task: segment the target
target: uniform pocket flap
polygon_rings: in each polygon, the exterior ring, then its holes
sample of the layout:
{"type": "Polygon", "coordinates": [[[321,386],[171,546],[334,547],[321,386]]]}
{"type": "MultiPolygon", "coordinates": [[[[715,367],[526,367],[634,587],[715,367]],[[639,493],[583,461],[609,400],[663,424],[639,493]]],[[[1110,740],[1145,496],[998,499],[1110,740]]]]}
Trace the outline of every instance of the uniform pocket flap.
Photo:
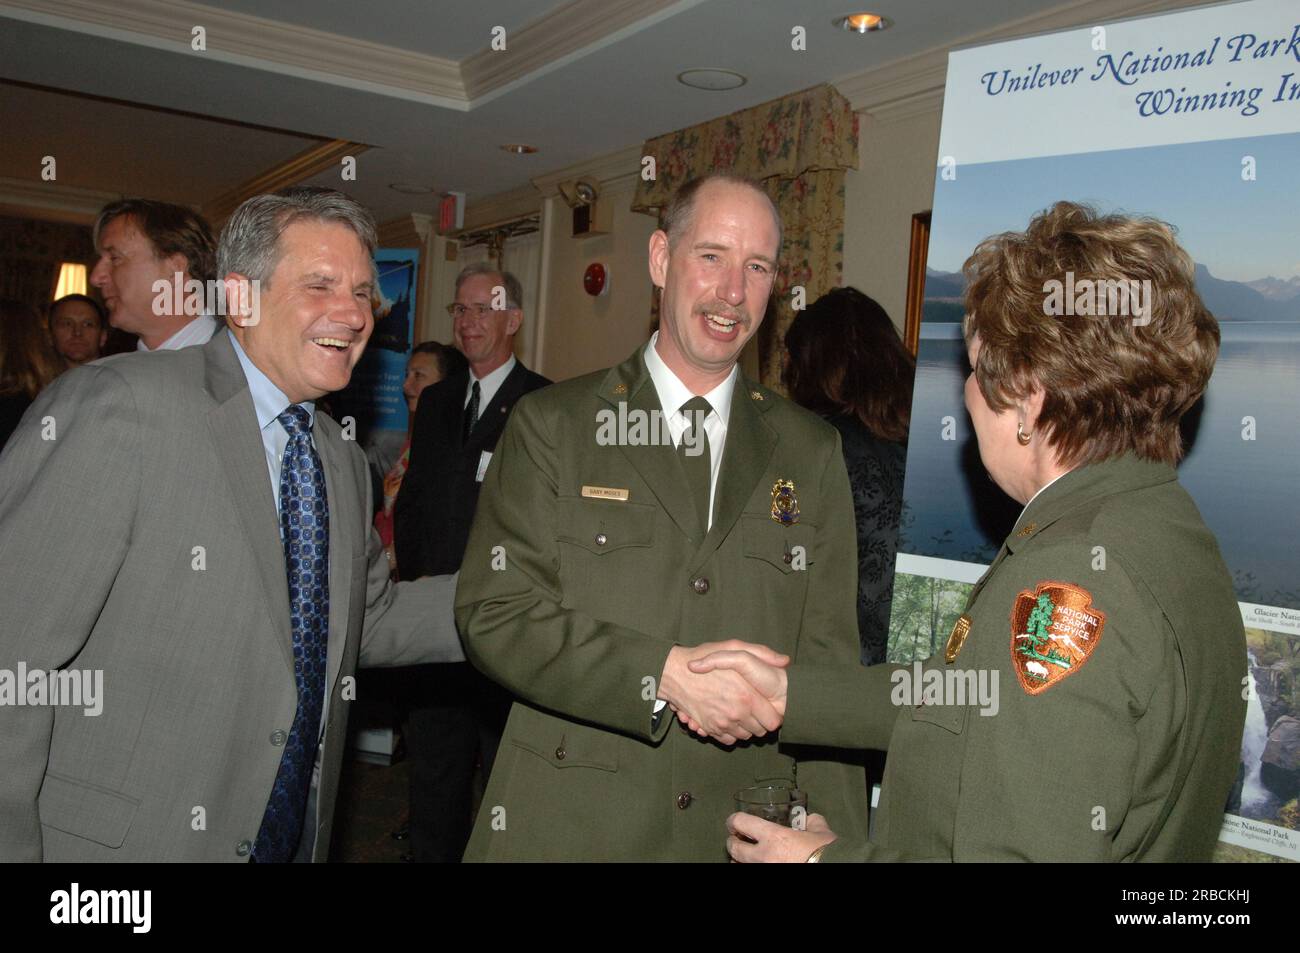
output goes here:
{"type": "Polygon", "coordinates": [[[601,555],[629,547],[650,547],[653,543],[658,508],[649,504],[569,497],[557,499],[558,539],[576,545],[597,555],[601,555]]]}
{"type": "Polygon", "coordinates": [[[141,801],[95,785],[73,779],[51,772],[47,772],[39,797],[40,820],[43,825],[112,848],[121,847],[141,801]]]}
{"type": "Polygon", "coordinates": [[[933,724],[955,734],[961,734],[964,729],[969,709],[968,705],[921,704],[912,706],[912,722],[933,724]]]}
{"type": "Polygon", "coordinates": [[[769,517],[747,515],[742,518],[744,556],[761,559],[784,573],[803,570],[812,565],[812,542],[816,528],[810,524],[800,523],[788,526],[776,522],[769,517]]]}
{"type": "Polygon", "coordinates": [[[540,744],[516,738],[511,739],[512,744],[544,760],[555,768],[587,767],[616,773],[618,767],[617,760],[602,752],[596,757],[593,752],[584,752],[580,744],[576,746],[571,745],[562,737],[554,748],[547,748],[540,744]]]}

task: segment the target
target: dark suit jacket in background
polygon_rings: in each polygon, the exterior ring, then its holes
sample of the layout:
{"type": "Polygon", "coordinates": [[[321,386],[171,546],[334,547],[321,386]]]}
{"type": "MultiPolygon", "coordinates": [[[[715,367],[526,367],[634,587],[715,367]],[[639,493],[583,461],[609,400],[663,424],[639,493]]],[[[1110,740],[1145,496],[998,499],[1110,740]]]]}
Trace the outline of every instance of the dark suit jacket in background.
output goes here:
{"type": "Polygon", "coordinates": [[[476,478],[482,452],[493,452],[512,405],[523,395],[551,383],[517,361],[489,404],[480,409],[480,418],[467,443],[462,443],[464,405],[470,378],[467,370],[426,388],[421,395],[412,432],[410,459],[394,508],[394,547],[400,576],[405,579],[453,573],[460,567],[482,484],[476,478]]]}

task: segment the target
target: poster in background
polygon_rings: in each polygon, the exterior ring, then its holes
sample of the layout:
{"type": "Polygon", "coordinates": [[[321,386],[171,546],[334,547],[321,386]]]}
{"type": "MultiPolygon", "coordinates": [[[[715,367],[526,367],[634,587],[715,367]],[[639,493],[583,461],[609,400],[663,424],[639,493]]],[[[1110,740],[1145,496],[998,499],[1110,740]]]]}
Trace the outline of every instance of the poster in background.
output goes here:
{"type": "Polygon", "coordinates": [[[330,403],[336,420],[350,415],[357,421],[357,438],[366,443],[379,432],[397,432],[405,436],[408,413],[402,390],[406,364],[412,347],[419,251],[415,249],[379,249],[375,254],[378,283],[372,302],[375,326],[367,348],[354,370],[348,387],[330,397],[330,403]]]}
{"type": "Polygon", "coordinates": [[[1024,230],[1033,214],[1063,199],[1168,221],[1195,260],[1198,290],[1220,322],[1223,345],[1207,394],[1183,423],[1189,449],[1178,475],[1217,537],[1235,586],[1246,628],[1251,684],[1239,782],[1231,796],[1216,860],[1300,860],[1300,498],[1300,103],[1300,7],[1290,0],[1253,0],[970,49],[950,55],[939,155],[889,646],[891,662],[926,658],[944,643],[967,597],[1021,512],[986,476],[964,406],[963,263],[981,239],[997,232],[1024,230]]]}

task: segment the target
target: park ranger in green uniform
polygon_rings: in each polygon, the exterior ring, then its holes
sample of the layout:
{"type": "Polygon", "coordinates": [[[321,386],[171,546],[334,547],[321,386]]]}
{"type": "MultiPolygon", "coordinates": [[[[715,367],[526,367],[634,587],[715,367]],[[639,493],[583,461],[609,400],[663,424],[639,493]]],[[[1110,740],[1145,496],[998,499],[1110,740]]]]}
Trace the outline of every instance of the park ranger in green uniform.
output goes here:
{"type": "Polygon", "coordinates": [[[766,194],[747,181],[717,175],[684,186],[670,204],[649,248],[651,278],[663,290],[660,331],[621,365],[531,394],[517,403],[488,472],[460,577],[456,615],[470,661],[517,696],[465,856],[467,860],[727,861],[719,835],[739,790],[769,781],[795,782],[832,823],[865,838],[866,802],[863,770],[830,752],[793,749],[776,735],[783,711],[732,670],[693,674],[686,663],[724,648],[779,666],[795,661],[835,670],[859,667],[855,618],[856,564],[852,502],[837,433],[822,421],[738,373],[737,355],[760,325],[772,291],[780,239],[780,219],[766,194]]]}
{"type": "Polygon", "coordinates": [[[873,839],[850,836],[812,816],[805,832],[784,831],[755,818],[733,816],[728,850],[741,861],[1035,860],[1056,861],[1205,861],[1211,856],[1238,763],[1245,712],[1246,647],[1233,589],[1217,545],[1172,468],[1181,454],[1179,419],[1203,393],[1218,354],[1218,326],[1195,292],[1193,263],[1162,222],[1098,214],[1064,201],[1034,218],[1027,232],[998,235],[981,244],[967,263],[965,335],[972,369],[965,396],[984,464],[996,484],[1026,507],[960,617],[945,650],[918,675],[911,667],[885,665],[852,674],[796,664],[788,670],[762,666],[755,657],[727,651],[692,665],[698,672],[730,667],[788,705],[783,734],[788,740],[881,748],[889,752],[873,839]],[[1079,280],[1150,280],[1149,311],[1045,317],[1043,294],[1069,270],[1079,280]],[[991,676],[1000,690],[993,698],[973,696],[991,676]]]}

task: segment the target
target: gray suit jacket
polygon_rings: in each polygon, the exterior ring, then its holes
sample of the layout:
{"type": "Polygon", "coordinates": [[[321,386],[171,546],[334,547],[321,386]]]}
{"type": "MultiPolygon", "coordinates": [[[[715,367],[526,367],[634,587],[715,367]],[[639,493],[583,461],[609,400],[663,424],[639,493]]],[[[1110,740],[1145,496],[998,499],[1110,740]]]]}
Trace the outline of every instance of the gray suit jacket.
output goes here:
{"type": "MultiPolygon", "coordinates": [[[[83,707],[3,704],[0,713],[0,860],[101,861],[244,861],[255,839],[297,708],[288,597],[276,506],[248,385],[228,336],[221,332],[207,344],[174,352],[125,355],[70,371],[40,395],[0,457],[0,671],[65,669],[102,672],[102,712],[88,715],[83,707]]],[[[312,437],[325,471],[330,513],[330,611],[325,728],[321,751],[314,860],[326,859],[357,665],[400,665],[463,659],[451,612],[456,577],[441,576],[393,587],[370,519],[365,455],[326,414],[317,412],[312,437]]]]}

